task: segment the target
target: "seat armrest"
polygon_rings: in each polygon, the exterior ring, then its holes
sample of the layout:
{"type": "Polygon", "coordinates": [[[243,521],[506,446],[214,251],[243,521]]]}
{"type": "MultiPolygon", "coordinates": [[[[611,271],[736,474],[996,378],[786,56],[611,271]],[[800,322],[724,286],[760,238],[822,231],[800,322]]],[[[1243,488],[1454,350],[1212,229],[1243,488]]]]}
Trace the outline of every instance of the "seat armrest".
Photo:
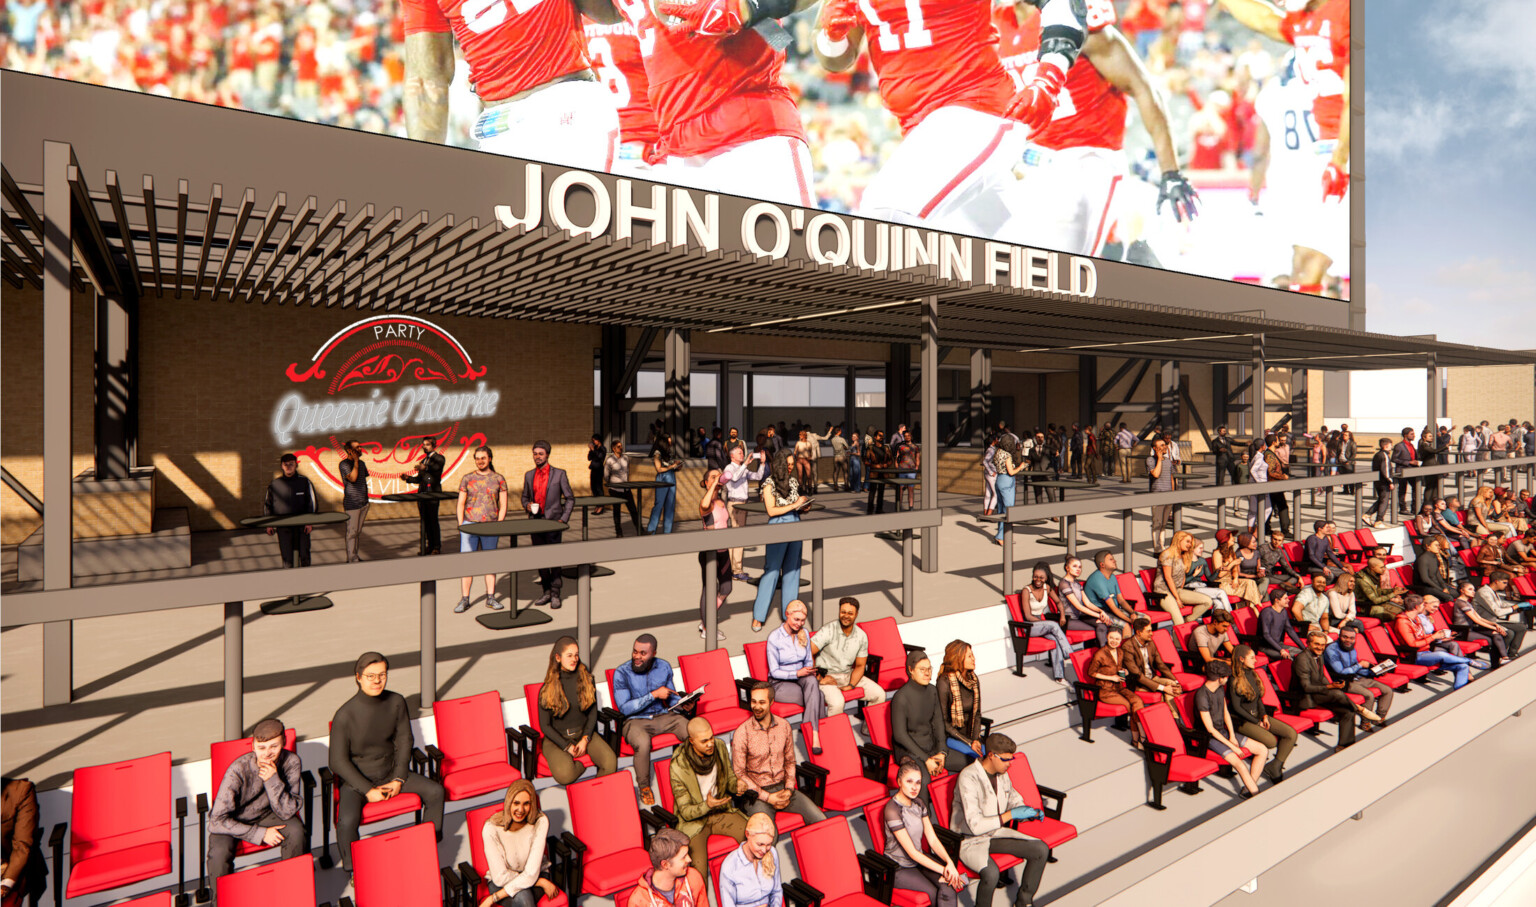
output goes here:
{"type": "Polygon", "coordinates": [[[52,887],[55,907],[62,907],[64,884],[63,859],[62,846],[68,826],[68,822],[60,822],[54,826],[49,837],[49,847],[52,857],[52,887]]]}
{"type": "Polygon", "coordinates": [[[440,876],[443,886],[443,901],[444,905],[453,904],[463,905],[466,901],[465,882],[451,867],[440,867],[440,876]]]}
{"type": "Polygon", "coordinates": [[[339,901],[339,907],[355,907],[354,902],[348,897],[342,896],[339,901]]]}
{"type": "Polygon", "coordinates": [[[824,803],[826,786],[829,776],[828,770],[808,762],[796,762],[796,784],[799,789],[820,808],[824,803]]]}
{"type": "Polygon", "coordinates": [[[643,809],[638,812],[642,827],[643,846],[648,848],[654,834],[665,828],[676,828],[679,823],[677,816],[657,805],[648,810],[643,809]]]}
{"type": "Polygon", "coordinates": [[[560,836],[560,841],[569,851],[565,884],[568,903],[574,906],[584,887],[584,855],[587,849],[584,843],[570,832],[563,832],[560,836]]]}
{"type": "Polygon", "coordinates": [[[877,683],[879,682],[879,676],[883,663],[883,657],[871,654],[866,656],[866,662],[864,670],[864,676],[877,683]]]}
{"type": "Polygon", "coordinates": [[[891,750],[872,744],[859,744],[858,749],[862,766],[862,772],[865,777],[878,782],[883,785],[887,783],[889,766],[892,758],[891,750]]]}
{"type": "Polygon", "coordinates": [[[424,763],[429,769],[428,777],[441,784],[442,780],[442,768],[446,758],[443,752],[437,746],[429,744],[425,748],[425,756],[424,763]]]}
{"type": "Polygon", "coordinates": [[[785,901],[792,907],[820,907],[825,897],[824,893],[800,879],[794,879],[783,886],[785,901]]]}
{"type": "Polygon", "coordinates": [[[894,878],[898,867],[894,860],[873,850],[868,850],[856,856],[863,876],[864,894],[884,904],[890,904],[894,887],[894,878]]]}
{"type": "Polygon", "coordinates": [[[946,827],[934,825],[934,830],[951,862],[960,865],[960,849],[962,837],[958,832],[946,827]]]}
{"type": "MultiPolygon", "coordinates": [[[[461,861],[457,868],[458,874],[469,894],[469,898],[473,899],[477,893],[477,887],[484,879],[471,863],[466,861],[461,861]]],[[[551,837],[550,842],[551,846],[558,839],[551,837]]],[[[468,903],[468,900],[461,900],[461,903],[468,903]]]]}
{"type": "Polygon", "coordinates": [[[907,654],[914,652],[925,652],[924,647],[910,644],[903,643],[904,652],[907,654]]]}
{"type": "MultiPolygon", "coordinates": [[[[568,891],[569,887],[568,881],[571,877],[574,853],[571,847],[557,835],[550,835],[547,839],[547,851],[549,862],[549,879],[561,892],[566,892],[568,903],[572,900],[568,891]]],[[[466,907],[477,907],[472,898],[464,902],[466,907]]],[[[461,864],[461,874],[463,874],[465,864],[461,864]]],[[[477,887],[472,889],[472,891],[478,891],[477,887]]]]}
{"type": "Polygon", "coordinates": [[[211,807],[207,793],[199,793],[196,798],[196,809],[198,817],[199,869],[198,883],[195,895],[195,901],[200,904],[209,901],[211,897],[207,872],[206,850],[208,838],[207,828],[211,807]]]}
{"type": "Polygon", "coordinates": [[[177,797],[174,802],[174,815],[178,824],[177,837],[178,880],[175,901],[176,907],[184,907],[189,902],[185,891],[186,871],[185,864],[186,860],[185,821],[188,814],[188,801],[186,797],[177,797]]]}
{"type": "Polygon", "coordinates": [[[1062,791],[1042,785],[1037,785],[1037,790],[1042,800],[1043,811],[1048,818],[1060,821],[1064,804],[1067,794],[1062,791]]]}
{"type": "Polygon", "coordinates": [[[986,717],[980,717],[978,721],[983,741],[991,734],[991,730],[994,724],[994,720],[986,717]]]}
{"type": "Polygon", "coordinates": [[[624,719],[622,713],[615,709],[606,707],[598,710],[597,734],[602,737],[616,756],[620,753],[621,747],[622,730],[624,719]]]}
{"type": "Polygon", "coordinates": [[[758,682],[756,678],[747,677],[749,678],[737,678],[734,680],[737,696],[737,706],[744,710],[750,710],[750,695],[752,686],[758,682]]]}
{"type": "Polygon", "coordinates": [[[531,782],[537,777],[538,761],[538,749],[543,736],[526,724],[520,727],[523,750],[523,777],[531,782]]]}
{"type": "Polygon", "coordinates": [[[307,833],[306,852],[310,852],[314,849],[312,845],[314,828],[313,816],[314,806],[314,793],[316,786],[316,780],[314,774],[308,770],[303,770],[301,774],[301,785],[304,804],[303,809],[303,819],[307,833]]]}

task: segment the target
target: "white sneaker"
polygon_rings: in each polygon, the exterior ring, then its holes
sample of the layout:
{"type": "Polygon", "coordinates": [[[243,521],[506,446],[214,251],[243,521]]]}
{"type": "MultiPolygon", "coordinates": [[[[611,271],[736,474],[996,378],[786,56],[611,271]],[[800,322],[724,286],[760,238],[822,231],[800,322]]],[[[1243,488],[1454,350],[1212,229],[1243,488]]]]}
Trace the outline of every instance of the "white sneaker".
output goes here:
{"type": "Polygon", "coordinates": [[[1383,529],[1387,528],[1386,523],[1382,521],[1378,521],[1374,523],[1373,529],[1383,529]]]}
{"type": "MultiPolygon", "coordinates": [[[[701,638],[707,639],[707,630],[704,624],[699,624],[699,631],[701,638]]],[[[724,640],[726,637],[723,631],[717,627],[717,635],[720,640],[724,640]]]]}

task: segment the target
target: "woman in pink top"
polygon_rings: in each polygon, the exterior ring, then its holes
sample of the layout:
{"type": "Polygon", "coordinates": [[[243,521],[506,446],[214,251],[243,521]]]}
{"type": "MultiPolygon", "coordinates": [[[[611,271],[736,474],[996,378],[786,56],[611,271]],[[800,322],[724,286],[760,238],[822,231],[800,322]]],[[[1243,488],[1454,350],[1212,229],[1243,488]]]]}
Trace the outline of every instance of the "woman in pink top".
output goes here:
{"type": "MultiPolygon", "coordinates": [[[[730,527],[730,519],[724,486],[721,481],[722,470],[711,469],[702,483],[705,490],[700,502],[700,515],[705,529],[721,529],[730,527]]],[[[732,591],[733,579],[731,562],[726,550],[722,549],[714,553],[717,584],[715,607],[718,611],[732,591]]],[[[709,565],[709,551],[700,551],[699,558],[701,574],[700,623],[699,627],[701,638],[706,634],[705,623],[707,619],[707,584],[709,565]]],[[[723,640],[724,634],[719,632],[719,638],[723,640]]]]}

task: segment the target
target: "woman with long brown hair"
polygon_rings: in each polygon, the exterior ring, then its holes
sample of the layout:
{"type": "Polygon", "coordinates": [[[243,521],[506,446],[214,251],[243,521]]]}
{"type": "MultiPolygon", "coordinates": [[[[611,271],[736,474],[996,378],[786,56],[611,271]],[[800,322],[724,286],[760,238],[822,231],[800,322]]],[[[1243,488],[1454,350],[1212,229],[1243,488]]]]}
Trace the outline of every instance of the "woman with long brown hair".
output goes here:
{"type": "Polygon", "coordinates": [[[1171,615],[1174,624],[1182,624],[1185,620],[1181,606],[1189,605],[1194,608],[1188,619],[1197,619],[1213,606],[1210,597],[1184,588],[1187,576],[1194,559],[1195,537],[1187,531],[1181,530],[1175,532],[1170,545],[1159,554],[1158,567],[1153,585],[1153,593],[1159,597],[1160,606],[1171,615]]]}
{"type": "Polygon", "coordinates": [[[544,898],[556,898],[558,890],[545,874],[546,858],[545,844],[550,822],[541,809],[536,791],[530,780],[518,779],[508,787],[502,809],[490,816],[482,828],[482,840],[487,865],[486,876],[490,891],[479,907],[501,904],[513,907],[535,907],[541,892],[544,898]]]}
{"type": "Polygon", "coordinates": [[[937,684],[940,714],[948,737],[945,764],[946,770],[956,772],[984,754],[981,725],[982,701],[979,678],[975,671],[975,656],[971,645],[957,638],[946,646],[937,684]]]}
{"type": "Polygon", "coordinates": [[[580,758],[588,755],[600,776],[616,771],[616,755],[603,739],[595,734],[598,708],[593,675],[581,661],[576,639],[562,635],[552,647],[545,679],[540,689],[537,705],[542,736],[541,749],[552,777],[562,785],[573,783],[586,769],[580,758]]]}
{"type": "Polygon", "coordinates": [[[1262,770],[1263,776],[1276,784],[1283,779],[1283,767],[1298,739],[1297,732],[1294,727],[1276,718],[1271,718],[1263,699],[1263,690],[1256,672],[1257,661],[1254,650],[1249,645],[1238,645],[1233,654],[1233,675],[1228,687],[1228,702],[1236,733],[1274,752],[1276,756],[1262,770]]]}

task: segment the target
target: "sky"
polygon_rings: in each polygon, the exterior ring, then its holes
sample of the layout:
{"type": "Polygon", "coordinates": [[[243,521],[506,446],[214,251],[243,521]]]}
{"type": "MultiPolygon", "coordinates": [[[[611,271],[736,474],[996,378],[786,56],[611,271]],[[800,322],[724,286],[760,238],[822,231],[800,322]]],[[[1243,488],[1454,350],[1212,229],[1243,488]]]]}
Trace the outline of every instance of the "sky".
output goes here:
{"type": "Polygon", "coordinates": [[[1536,349],[1536,257],[1530,252],[1536,230],[1536,0],[1457,0],[1453,3],[1418,0],[1370,0],[1365,22],[1352,24],[1365,43],[1365,141],[1367,330],[1395,334],[1435,334],[1443,341],[1517,349],[1536,349]]]}

